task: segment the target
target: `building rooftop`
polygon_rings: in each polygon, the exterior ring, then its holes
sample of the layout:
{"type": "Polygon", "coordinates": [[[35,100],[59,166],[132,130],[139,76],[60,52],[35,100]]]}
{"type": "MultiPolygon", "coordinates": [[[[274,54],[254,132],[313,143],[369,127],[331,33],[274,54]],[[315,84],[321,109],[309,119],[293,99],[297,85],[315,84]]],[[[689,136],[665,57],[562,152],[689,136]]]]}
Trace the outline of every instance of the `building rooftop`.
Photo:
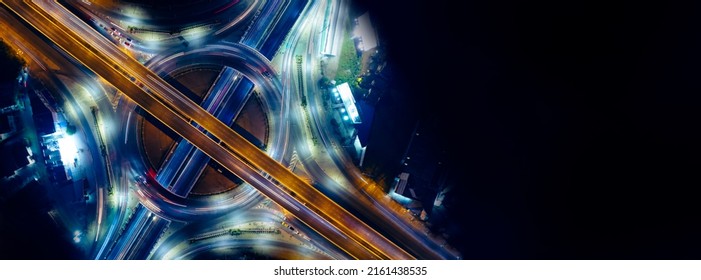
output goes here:
{"type": "Polygon", "coordinates": [[[356,125],[358,132],[358,139],[363,147],[367,146],[369,141],[369,137],[372,126],[372,120],[373,122],[375,107],[362,100],[356,103],[356,104],[361,116],[364,121],[361,123],[356,125]]]}
{"type": "Polygon", "coordinates": [[[359,39],[358,48],[362,51],[370,50],[375,48],[379,45],[379,41],[376,33],[371,21],[368,11],[356,19],[357,24],[354,30],[354,37],[359,39]]]}
{"type": "Polygon", "coordinates": [[[355,124],[361,123],[360,115],[356,105],[355,99],[348,83],[344,83],[336,86],[336,93],[338,93],[344,106],[345,111],[342,112],[345,113],[344,120],[348,120],[355,124]]]}

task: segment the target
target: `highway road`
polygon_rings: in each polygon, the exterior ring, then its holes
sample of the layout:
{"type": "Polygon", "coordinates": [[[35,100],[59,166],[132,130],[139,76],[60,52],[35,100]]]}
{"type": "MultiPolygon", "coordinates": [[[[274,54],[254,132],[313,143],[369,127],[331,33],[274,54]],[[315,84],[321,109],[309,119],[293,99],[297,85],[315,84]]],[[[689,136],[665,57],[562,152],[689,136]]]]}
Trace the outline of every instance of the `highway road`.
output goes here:
{"type": "MultiPolygon", "coordinates": [[[[228,47],[213,45],[206,49],[190,51],[185,53],[180,53],[173,59],[166,58],[157,61],[164,61],[163,65],[170,64],[174,61],[177,61],[179,65],[185,65],[196,64],[205,65],[216,64],[240,67],[240,60],[245,57],[240,55],[241,51],[235,51],[228,47]]],[[[344,189],[333,181],[321,176],[318,176],[325,188],[330,189],[344,189]]],[[[360,209],[367,206],[367,204],[360,204],[355,201],[354,205],[356,205],[355,209],[360,209]]],[[[306,142],[299,140],[289,142],[296,143],[306,143],[306,142]]],[[[434,255],[425,254],[430,258],[438,258],[434,255]]],[[[387,221],[389,219],[384,219],[377,223],[380,224],[387,221]]],[[[289,118],[283,118],[286,122],[290,122],[289,118]]],[[[282,88],[295,88],[286,85],[282,88]]],[[[302,121],[291,120],[294,122],[302,123],[302,121]]],[[[313,167],[315,166],[309,163],[309,167],[313,167]]],[[[346,198],[350,198],[354,196],[346,196],[346,198]]],[[[347,199],[352,202],[355,199],[347,199]]],[[[410,246],[416,247],[416,243],[410,246]]],[[[317,174],[321,174],[324,172],[316,173],[317,174]]],[[[292,71],[288,71],[288,73],[292,73],[292,71]]],[[[389,213],[384,213],[382,214],[386,215],[389,213]]],[[[376,205],[371,206],[376,208],[376,205]]],[[[284,126],[287,124],[280,124],[284,126]]]]}
{"type": "MultiPolygon", "coordinates": [[[[3,32],[0,33],[7,43],[16,45],[31,58],[29,63],[35,63],[40,69],[34,72],[51,87],[58,90],[71,105],[73,109],[79,117],[81,129],[84,133],[86,142],[94,168],[88,169],[87,178],[91,186],[96,186],[95,194],[97,199],[95,204],[94,219],[89,228],[89,233],[95,236],[84,240],[93,242],[92,254],[98,254],[102,244],[114,237],[113,232],[124,219],[124,214],[126,199],[109,199],[113,197],[127,193],[127,185],[122,185],[117,182],[122,168],[121,164],[105,166],[104,158],[100,151],[96,133],[99,128],[93,120],[90,107],[95,106],[98,110],[98,116],[102,119],[111,119],[115,114],[109,99],[106,95],[105,89],[95,81],[93,72],[86,72],[85,68],[79,65],[74,65],[60,50],[47,44],[37,36],[21,22],[4,9],[0,9],[0,16],[3,32]],[[86,92],[78,91],[74,88],[68,89],[60,77],[65,77],[80,85],[86,92]],[[111,184],[115,188],[113,196],[108,197],[108,188],[111,184]],[[108,176],[107,168],[113,176],[108,176]]],[[[116,134],[109,131],[102,131],[102,137],[108,147],[108,156],[117,162],[121,159],[118,145],[114,145],[116,134]]]]}
{"type": "MultiPolygon", "coordinates": [[[[181,140],[171,151],[157,173],[155,185],[165,186],[170,192],[185,198],[189,193],[206,167],[209,157],[194,147],[191,143],[181,140]]],[[[230,123],[241,110],[250,95],[253,85],[249,80],[230,68],[225,68],[220,75],[203,102],[202,107],[225,123],[230,123]]],[[[239,209],[259,200],[257,195],[250,192],[236,192],[236,194],[247,193],[248,197],[236,197],[226,200],[229,204],[223,204],[221,200],[213,202],[205,207],[195,207],[191,204],[178,204],[168,203],[173,200],[153,200],[159,196],[138,195],[142,204],[161,216],[173,220],[188,220],[222,214],[225,210],[239,209]],[[178,211],[185,207],[188,211],[178,211]]],[[[136,238],[149,239],[154,241],[150,243],[141,243],[148,248],[122,246],[116,248],[117,252],[134,250],[145,251],[153,246],[156,241],[153,234],[149,235],[145,232],[129,230],[122,239],[130,240],[136,238]]],[[[153,68],[161,68],[174,64],[152,63],[159,60],[151,60],[149,65],[153,68]]],[[[153,231],[158,235],[167,228],[168,224],[162,224],[153,231]]],[[[151,189],[161,190],[161,187],[139,189],[139,194],[148,194],[151,189]]],[[[47,6],[48,10],[63,10],[55,2],[53,6],[47,6]]],[[[269,23],[267,18],[257,20],[255,24],[269,23]]],[[[171,71],[156,71],[163,77],[171,73],[171,71]]],[[[257,38],[262,34],[249,33],[248,37],[257,38]]],[[[187,45],[179,45],[173,49],[187,49],[187,45]]],[[[83,13],[88,15],[93,14],[87,9],[82,9],[83,13]]],[[[146,220],[145,222],[156,225],[157,221],[146,220]]],[[[224,7],[228,9],[235,2],[231,2],[224,7]]],[[[129,225],[134,227],[141,222],[136,222],[129,225]]],[[[138,208],[140,212],[148,211],[144,208],[138,208]]],[[[217,9],[216,14],[226,9],[217,9]]],[[[138,215],[139,219],[143,219],[143,215],[138,215]]],[[[116,256],[125,256],[126,252],[116,256]]],[[[145,183],[138,186],[149,186],[145,183]]],[[[92,18],[93,24],[97,17],[92,18]]],[[[132,256],[142,256],[137,253],[132,256]]]]}
{"type": "MultiPolygon", "coordinates": [[[[316,186],[322,186],[324,190],[331,190],[335,192],[334,198],[338,198],[353,209],[372,222],[386,233],[402,241],[404,245],[418,255],[424,258],[434,259],[439,258],[456,258],[449,253],[439,254],[435,252],[446,251],[440,245],[427,238],[424,231],[418,231],[396,218],[395,214],[401,215],[406,213],[391,212],[385,209],[386,206],[370,199],[370,197],[364,192],[351,189],[340,186],[334,181],[328,178],[318,166],[315,162],[310,163],[308,148],[301,147],[300,151],[308,151],[301,156],[307,161],[306,166],[318,176],[314,177],[322,183],[316,186]],[[364,198],[360,200],[355,198],[364,198]]],[[[289,58],[283,59],[283,63],[288,63],[294,60],[291,57],[292,52],[288,52],[289,58]]],[[[297,87],[291,85],[285,84],[283,88],[285,90],[296,89],[297,87]]],[[[288,67],[285,72],[288,76],[296,72],[288,67]]],[[[309,49],[307,53],[313,53],[313,42],[307,45],[309,49]]],[[[293,143],[302,144],[306,144],[306,141],[290,141],[293,143]]],[[[297,35],[304,33],[297,30],[291,33],[297,35]]],[[[346,157],[347,161],[346,164],[352,165],[352,161],[346,157]]],[[[290,122],[288,116],[280,119],[290,122]]],[[[206,54],[202,54],[196,57],[200,59],[206,54]]],[[[339,13],[345,15],[347,11],[342,11],[339,13]]],[[[316,34],[316,30],[308,33],[311,34],[316,34]]],[[[308,14],[304,14],[303,18],[308,18],[308,14]]],[[[305,58],[310,59],[311,55],[306,55],[305,58]]],[[[314,112],[317,107],[311,106],[314,112]]],[[[313,80],[311,78],[307,78],[308,82],[313,80]]],[[[322,139],[328,138],[323,135],[322,135],[322,139]]],[[[340,157],[335,155],[334,160],[340,157]]],[[[311,24],[315,27],[322,26],[311,24]]],[[[347,5],[339,5],[344,8],[347,5]]],[[[311,65],[308,61],[305,65],[311,65]]],[[[303,121],[299,121],[296,123],[303,123],[303,121]]],[[[305,73],[311,73],[310,70],[305,73]]],[[[296,94],[290,95],[296,97],[296,94]]],[[[290,78],[289,80],[296,81],[290,78]]]]}
{"type": "Polygon", "coordinates": [[[285,7],[285,11],[276,22],[272,29],[270,29],[270,34],[267,40],[265,40],[261,46],[257,48],[265,57],[272,60],[273,57],[280,47],[283,41],[291,34],[290,30],[295,23],[298,22],[298,18],[305,19],[299,16],[307,5],[308,1],[306,0],[293,0],[285,7]]]}
{"type": "MultiPolygon", "coordinates": [[[[303,127],[298,126],[290,141],[295,147],[303,164],[319,188],[326,194],[361,217],[371,225],[400,244],[416,256],[426,259],[458,259],[460,254],[445,247],[427,234],[428,229],[407,221],[402,216],[409,216],[404,208],[390,200],[387,196],[371,179],[367,179],[344,151],[337,148],[341,146],[331,132],[327,124],[329,119],[325,114],[321,100],[319,100],[320,93],[315,83],[321,78],[314,77],[312,69],[317,69],[319,63],[315,61],[320,38],[316,36],[323,25],[320,21],[324,18],[323,6],[316,7],[302,17],[309,19],[301,26],[297,26],[293,33],[298,35],[290,40],[291,50],[286,53],[288,57],[283,59],[283,73],[290,76],[286,79],[285,89],[297,89],[300,80],[296,78],[296,74],[293,55],[303,56],[303,73],[302,82],[306,81],[304,88],[310,105],[309,109],[313,120],[311,124],[314,134],[320,138],[325,150],[347,179],[340,183],[328,176],[311,155],[310,145],[303,127]],[[299,35],[306,35],[301,41],[299,35]]],[[[344,16],[349,13],[343,9],[349,6],[341,1],[334,2],[340,10],[337,15],[344,16]]],[[[295,106],[292,115],[297,115],[295,123],[304,123],[300,107],[295,106]]],[[[340,30],[333,34],[343,34],[343,26],[339,26],[340,30]]],[[[299,99],[299,94],[290,94],[292,98],[299,99]]],[[[300,102],[294,99],[293,103],[300,102]]],[[[339,22],[345,22],[344,18],[339,22]]]]}
{"type": "Polygon", "coordinates": [[[241,243],[233,241],[235,243],[225,243],[220,241],[233,238],[249,240],[254,237],[259,240],[257,244],[268,244],[281,238],[267,234],[261,234],[257,236],[247,235],[241,235],[234,237],[227,233],[228,229],[257,228],[274,228],[293,237],[284,239],[285,245],[293,255],[288,255],[292,259],[345,259],[349,257],[322,238],[313,237],[309,240],[290,229],[284,224],[288,224],[297,230],[299,223],[285,218],[283,214],[267,208],[257,207],[244,212],[235,212],[213,219],[200,221],[188,224],[159,243],[150,259],[182,259],[187,252],[198,251],[208,246],[215,246],[219,248],[235,247],[249,247],[248,241],[241,243]],[[311,243],[312,248],[308,248],[306,244],[311,243]],[[250,224],[258,224],[258,226],[250,226],[250,224]],[[265,239],[262,243],[260,239],[265,239]]]}
{"type": "Polygon", "coordinates": [[[270,28],[271,24],[275,24],[281,15],[280,11],[284,10],[289,1],[290,0],[270,0],[265,2],[261,8],[257,13],[257,18],[252,25],[248,27],[241,39],[240,43],[251,47],[258,50],[268,38],[272,29],[270,28]]]}
{"type": "MultiPolygon", "coordinates": [[[[180,141],[168,155],[166,162],[159,170],[156,178],[160,184],[179,196],[186,197],[205,168],[209,158],[186,141],[180,141]]],[[[223,72],[203,102],[202,107],[225,123],[230,123],[240,111],[248,98],[253,85],[249,80],[238,74],[234,75],[234,70],[226,67],[223,72]]],[[[162,216],[169,214],[183,212],[164,211],[162,207],[156,206],[165,200],[141,200],[143,204],[159,210],[162,216]]],[[[264,12],[274,14],[288,14],[285,9],[280,10],[278,5],[266,5],[264,12]]],[[[246,33],[243,39],[257,39],[260,45],[268,40],[260,40],[264,33],[246,33]]],[[[254,26],[271,26],[271,18],[265,17],[254,21],[254,26]]],[[[215,15],[230,8],[236,2],[230,2],[222,8],[216,10],[215,15]]],[[[215,211],[197,212],[189,211],[190,213],[203,214],[221,213],[221,207],[215,211]]],[[[50,10],[62,10],[59,5],[46,7],[50,10]]],[[[87,15],[92,14],[86,6],[81,12],[87,15]]],[[[192,215],[181,215],[177,218],[192,218],[192,215]]],[[[150,65],[162,68],[163,64],[150,63],[150,65]]],[[[175,47],[177,49],[187,49],[187,45],[175,47]]],[[[139,196],[139,198],[154,198],[157,196],[139,196]]],[[[166,75],[171,72],[160,71],[160,75],[166,75]]],[[[254,196],[244,202],[256,201],[254,196]]],[[[128,231],[129,234],[140,234],[140,232],[128,231]]],[[[133,236],[122,237],[128,240],[134,238],[133,236]]],[[[117,250],[130,250],[126,247],[122,247],[117,250]]],[[[274,23],[275,29],[279,30],[279,25],[274,23]]],[[[97,17],[91,17],[93,24],[97,17]]],[[[174,205],[167,203],[164,208],[174,205]]],[[[140,238],[150,238],[153,236],[143,236],[140,238]]],[[[153,243],[143,243],[150,247],[153,243]]],[[[251,47],[258,48],[257,44],[251,47]]],[[[182,207],[183,203],[176,206],[182,207]]],[[[232,26],[228,23],[227,28],[232,26]]],[[[221,30],[215,33],[220,34],[221,30]]],[[[139,211],[146,211],[140,208],[139,211]]],[[[230,209],[234,207],[226,207],[230,209]]]]}
{"type": "MultiPolygon", "coordinates": [[[[186,141],[180,141],[173,149],[159,170],[156,178],[161,185],[169,189],[176,194],[185,197],[188,195],[205,168],[209,158],[186,141]]],[[[224,67],[206,95],[202,103],[202,107],[222,121],[231,125],[235,113],[239,112],[245,103],[249,95],[250,87],[239,95],[234,94],[235,90],[240,83],[243,77],[239,75],[233,68],[224,67]]]]}
{"type": "MultiPolygon", "coordinates": [[[[112,47],[108,56],[102,47],[94,47],[72,31],[81,29],[69,28],[31,4],[14,1],[2,1],[5,5],[44,34],[54,42],[122,91],[149,112],[228,169],[256,187],[262,192],[341,247],[356,258],[367,259],[381,258],[408,259],[413,257],[366,225],[275,161],[181,94],[171,86],[155,77],[150,71],[132,59],[120,57],[119,52],[112,47]],[[302,213],[299,209],[293,208],[288,198],[293,197],[300,201],[321,218],[330,222],[344,234],[327,226],[321,227],[320,221],[302,213]],[[262,170],[290,190],[287,198],[272,190],[279,188],[260,174],[256,169],[262,170]],[[223,142],[224,149],[190,124],[192,119],[223,142]],[[146,85],[144,89],[129,81],[129,76],[135,77],[146,85]],[[169,109],[155,99],[156,95],[143,94],[143,91],[157,93],[160,101],[169,105],[169,109]],[[244,159],[251,167],[233,155],[230,151],[244,159]]],[[[273,73],[274,69],[257,69],[261,76],[264,72],[273,73]]]]}
{"type": "MultiPolygon", "coordinates": [[[[185,221],[196,219],[201,219],[215,215],[220,215],[228,210],[241,209],[259,200],[257,195],[248,192],[244,192],[250,196],[242,197],[243,192],[237,192],[232,196],[225,196],[221,199],[212,201],[207,205],[203,205],[201,201],[187,201],[183,203],[172,203],[174,200],[164,199],[156,200],[159,196],[154,194],[150,190],[161,188],[147,188],[139,192],[137,196],[143,204],[161,217],[174,220],[185,221]]],[[[166,166],[160,170],[158,178],[162,179],[161,184],[169,187],[175,194],[185,197],[198,177],[191,174],[201,172],[209,158],[186,141],[182,141],[168,162],[187,162],[187,164],[173,167],[166,166]],[[173,189],[169,182],[175,179],[176,172],[183,172],[186,176],[178,176],[173,189]],[[177,169],[181,166],[185,169],[177,169]]],[[[55,2],[48,1],[40,4],[49,12],[58,17],[64,17],[87,33],[91,33],[89,28],[82,25],[80,20],[71,16],[64,7],[55,2]]],[[[132,247],[129,243],[119,242],[118,245],[123,245],[112,249],[119,253],[111,253],[112,256],[122,257],[135,254],[130,251],[141,249],[132,247]]],[[[204,104],[208,108],[208,112],[213,113],[220,119],[227,119],[228,107],[220,107],[204,104]]],[[[141,231],[127,228],[126,235],[120,236],[120,239],[130,240],[138,238],[130,234],[141,234],[141,231]]],[[[243,102],[227,94],[228,92],[223,92],[214,96],[215,100],[224,99],[243,102]]],[[[156,63],[150,63],[151,67],[161,69],[165,66],[173,65],[157,59],[149,62],[159,61],[156,63]]],[[[109,44],[99,36],[92,36],[97,44],[108,48],[109,44]]],[[[249,91],[252,84],[245,78],[244,85],[236,90],[249,91]]],[[[269,26],[270,22],[269,18],[259,18],[256,23],[269,26]]],[[[247,37],[256,38],[262,35],[250,32],[247,37]]],[[[129,223],[129,227],[135,227],[142,222],[129,223]]],[[[98,17],[93,17],[88,23],[95,23],[98,17]]],[[[139,207],[136,211],[145,213],[144,207],[139,207]]],[[[167,71],[156,71],[161,75],[166,75],[167,71]]],[[[152,236],[141,236],[140,238],[152,239],[152,236]]],[[[89,10],[81,10],[85,14],[90,15],[89,10]]],[[[187,47],[179,46],[175,49],[187,49],[187,47]]],[[[272,13],[280,13],[280,10],[271,10],[272,13]]],[[[139,220],[145,215],[137,215],[139,220]]],[[[147,243],[140,243],[148,246],[152,246],[147,243]]],[[[145,223],[155,223],[147,220],[145,223]]],[[[168,197],[168,193],[161,193],[168,197]]],[[[248,95],[242,95],[238,97],[245,97],[248,95]]],[[[133,167],[139,166],[137,162],[133,167]]],[[[268,10],[275,7],[269,6],[268,10]]],[[[129,123],[128,117],[125,123],[129,123]]],[[[149,228],[147,224],[142,226],[149,228]]],[[[97,30],[102,33],[101,29],[97,30]]],[[[166,223],[163,227],[167,227],[166,223]]]]}
{"type": "Polygon", "coordinates": [[[132,8],[120,9],[111,1],[58,1],[65,5],[71,7],[71,10],[83,16],[92,18],[94,27],[99,30],[99,24],[106,26],[124,28],[131,25],[141,27],[142,31],[135,34],[126,34],[135,42],[131,45],[135,50],[150,53],[158,53],[183,44],[178,37],[182,35],[184,40],[197,41],[209,41],[215,34],[219,36],[226,35],[241,28],[255,13],[260,7],[263,1],[257,0],[241,0],[235,3],[231,1],[216,1],[219,3],[207,3],[213,6],[217,5],[220,7],[213,9],[203,9],[196,12],[187,11],[187,16],[169,20],[160,20],[154,21],[143,8],[132,8]],[[189,28],[177,34],[168,35],[168,27],[179,28],[189,28]],[[189,32],[192,26],[204,26],[210,28],[196,28],[197,32],[189,32]],[[192,16],[201,18],[192,20],[192,16]],[[156,34],[161,36],[152,36],[156,34]]]}
{"type": "MultiPolygon", "coordinates": [[[[169,153],[165,163],[159,170],[156,179],[160,184],[179,196],[186,197],[204,170],[209,159],[205,154],[198,150],[186,141],[180,141],[169,153]]],[[[242,109],[252,90],[253,84],[246,78],[233,69],[225,66],[201,105],[205,109],[224,123],[230,124],[242,109]]],[[[150,60],[150,68],[158,68],[162,78],[172,72],[161,70],[166,66],[172,66],[172,63],[162,63],[161,56],[154,60],[150,60]]],[[[156,206],[165,200],[141,200],[142,204],[151,206],[155,209],[161,210],[160,214],[164,216],[168,214],[183,212],[163,211],[162,207],[156,206]]],[[[265,17],[254,21],[255,26],[271,26],[270,18],[265,17]]],[[[288,14],[285,8],[281,11],[274,6],[267,5],[265,9],[269,12],[276,14],[288,14]]],[[[247,33],[242,39],[262,38],[264,33],[247,33]]],[[[251,196],[250,199],[238,199],[247,202],[256,201],[255,196],[251,196]]],[[[203,213],[210,214],[214,211],[204,211],[191,212],[199,215],[203,213]]],[[[155,243],[142,243],[150,248],[155,243]]],[[[155,196],[138,196],[142,198],[155,198],[155,196]]],[[[187,47],[178,46],[174,49],[187,49],[187,47]]],[[[121,247],[117,250],[130,250],[126,247],[121,247]]],[[[130,231],[129,234],[140,234],[140,232],[130,231]]],[[[124,239],[132,239],[134,236],[125,236],[124,239]]],[[[151,235],[140,237],[152,239],[151,235]]],[[[173,206],[168,202],[164,207],[173,206]]],[[[260,45],[268,40],[261,40],[260,45]]],[[[280,25],[274,24],[276,30],[280,25]]],[[[267,100],[274,100],[278,99],[273,97],[267,100]]],[[[148,189],[154,188],[148,188],[143,192],[148,193],[148,189]]],[[[241,203],[236,206],[248,205],[241,203]]],[[[222,211],[215,211],[218,215],[222,211]]],[[[249,139],[250,142],[256,139],[249,139]]],[[[259,47],[254,44],[254,48],[259,47]]],[[[183,217],[193,217],[189,215],[183,217]]],[[[184,206],[180,203],[179,207],[184,206]]],[[[234,207],[225,207],[229,209],[234,207]]]]}
{"type": "MultiPolygon", "coordinates": [[[[183,222],[214,218],[223,214],[248,208],[262,201],[260,193],[248,184],[244,184],[231,191],[215,195],[200,197],[181,197],[164,188],[151,188],[141,184],[137,184],[136,198],[160,216],[167,219],[183,222]]],[[[149,168],[149,164],[144,161],[145,156],[138,156],[142,150],[141,140],[143,136],[140,126],[136,125],[136,116],[130,117],[126,114],[121,119],[121,123],[126,136],[120,145],[124,145],[123,150],[130,154],[129,161],[129,169],[134,171],[129,180],[143,181],[144,174],[149,168]]],[[[131,112],[136,115],[137,106],[134,102],[125,103],[120,111],[131,112]]]]}
{"type": "MultiPolygon", "coordinates": [[[[105,259],[116,260],[145,258],[143,248],[140,244],[147,242],[154,242],[151,240],[146,240],[138,237],[143,236],[154,236],[159,237],[163,230],[171,221],[160,218],[149,211],[139,204],[124,227],[125,232],[121,234],[124,238],[120,238],[107,252],[105,259]],[[150,234],[154,232],[158,234],[150,234]]],[[[150,248],[146,248],[146,257],[150,251],[150,248]]]]}
{"type": "Polygon", "coordinates": [[[195,243],[178,252],[177,260],[197,259],[201,254],[217,251],[221,252],[223,248],[238,253],[238,255],[244,255],[253,253],[282,260],[328,260],[328,256],[304,247],[270,238],[262,234],[251,235],[234,238],[224,236],[220,238],[210,239],[195,243]]]}

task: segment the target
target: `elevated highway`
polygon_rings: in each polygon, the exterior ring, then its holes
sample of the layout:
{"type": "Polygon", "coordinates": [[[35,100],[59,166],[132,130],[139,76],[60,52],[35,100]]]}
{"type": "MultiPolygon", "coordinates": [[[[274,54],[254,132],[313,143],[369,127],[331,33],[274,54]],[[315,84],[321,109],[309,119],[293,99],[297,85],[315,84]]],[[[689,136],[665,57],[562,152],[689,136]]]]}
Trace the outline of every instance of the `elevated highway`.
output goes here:
{"type": "MultiPolygon", "coordinates": [[[[355,258],[362,259],[412,259],[413,257],[401,248],[391,242],[345,210],[250,143],[234,131],[190,100],[149,70],[111,45],[95,47],[85,38],[72,31],[80,28],[71,28],[30,2],[10,1],[1,1],[4,5],[35,28],[58,46],[123,92],[143,108],[230,171],[236,174],[355,258]],[[208,132],[219,140],[218,142],[204,134],[203,130],[208,132]],[[197,129],[195,125],[201,126],[204,130],[197,129]]],[[[266,73],[274,73],[273,69],[250,69],[263,77],[267,77],[266,73]]],[[[272,88],[277,79],[269,79],[261,88],[272,88]]]]}

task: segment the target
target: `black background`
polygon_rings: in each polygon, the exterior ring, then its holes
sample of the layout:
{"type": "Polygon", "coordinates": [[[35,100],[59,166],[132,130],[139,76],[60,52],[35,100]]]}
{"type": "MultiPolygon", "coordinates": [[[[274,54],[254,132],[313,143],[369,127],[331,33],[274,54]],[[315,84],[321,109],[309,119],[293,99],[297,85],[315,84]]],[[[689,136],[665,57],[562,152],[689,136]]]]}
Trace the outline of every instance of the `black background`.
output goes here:
{"type": "Polygon", "coordinates": [[[699,3],[651,3],[636,1],[621,3],[582,1],[468,1],[392,1],[360,1],[380,18],[377,24],[388,46],[391,58],[414,89],[414,99],[425,115],[442,118],[443,138],[449,143],[453,164],[459,173],[456,198],[465,208],[452,209],[453,220],[464,234],[453,243],[469,259],[701,259],[699,185],[699,99],[701,79],[699,3]]]}

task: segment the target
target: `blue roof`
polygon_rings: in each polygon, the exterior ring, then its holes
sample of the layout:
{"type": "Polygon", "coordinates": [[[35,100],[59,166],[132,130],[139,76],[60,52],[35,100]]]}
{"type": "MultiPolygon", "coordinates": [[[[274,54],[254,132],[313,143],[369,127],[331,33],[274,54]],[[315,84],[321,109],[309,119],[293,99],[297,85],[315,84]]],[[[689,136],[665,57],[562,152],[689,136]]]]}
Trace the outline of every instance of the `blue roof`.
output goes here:
{"type": "Polygon", "coordinates": [[[367,146],[369,140],[369,136],[371,129],[373,121],[375,107],[367,103],[363,100],[359,100],[361,101],[356,102],[356,106],[359,112],[360,118],[364,121],[361,123],[356,125],[358,132],[358,138],[360,142],[363,147],[367,146]]]}

